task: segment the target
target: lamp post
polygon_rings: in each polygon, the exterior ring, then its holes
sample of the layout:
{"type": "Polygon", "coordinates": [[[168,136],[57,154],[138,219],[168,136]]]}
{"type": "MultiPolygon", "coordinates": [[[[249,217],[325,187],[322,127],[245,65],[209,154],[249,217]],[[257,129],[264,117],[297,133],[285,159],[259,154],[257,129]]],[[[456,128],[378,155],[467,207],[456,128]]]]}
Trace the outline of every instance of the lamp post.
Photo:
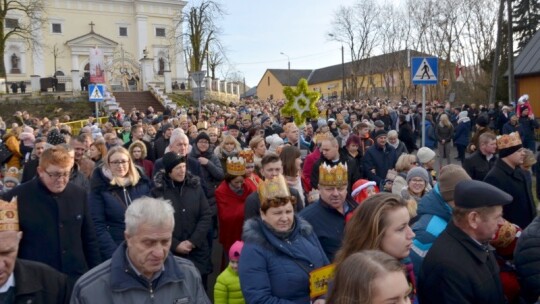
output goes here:
{"type": "MultiPolygon", "coordinates": [[[[341,50],[342,68],[342,85],[341,98],[342,102],[345,98],[345,85],[346,87],[345,80],[345,72],[344,53],[344,48],[342,40],[341,43],[341,50]]],[[[337,37],[333,34],[328,34],[330,37],[335,38],[337,37]]]]}
{"type": "Polygon", "coordinates": [[[289,87],[291,85],[290,72],[290,57],[286,54],[284,52],[280,52],[280,54],[286,56],[288,61],[288,83],[289,87]]]}

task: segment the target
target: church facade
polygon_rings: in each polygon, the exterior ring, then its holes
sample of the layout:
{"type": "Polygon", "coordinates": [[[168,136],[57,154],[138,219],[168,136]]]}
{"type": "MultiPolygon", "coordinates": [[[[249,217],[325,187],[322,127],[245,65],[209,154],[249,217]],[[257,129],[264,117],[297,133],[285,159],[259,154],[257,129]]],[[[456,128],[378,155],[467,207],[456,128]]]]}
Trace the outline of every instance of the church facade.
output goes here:
{"type": "MultiPolygon", "coordinates": [[[[42,44],[28,47],[25,41],[16,37],[10,38],[6,43],[4,59],[7,75],[7,82],[29,81],[37,76],[44,78],[56,76],[59,84],[64,84],[65,90],[81,90],[80,79],[89,76],[89,56],[91,48],[99,48],[104,53],[106,85],[119,88],[128,80],[133,84],[140,78],[142,58],[152,58],[154,80],[148,78],[148,82],[164,82],[164,71],[171,71],[172,81],[184,82],[188,79],[183,46],[181,12],[187,2],[176,0],[44,0],[47,8],[43,13],[45,23],[33,33],[42,44]]],[[[26,17],[14,11],[6,16],[5,23],[6,31],[26,17]]]]}

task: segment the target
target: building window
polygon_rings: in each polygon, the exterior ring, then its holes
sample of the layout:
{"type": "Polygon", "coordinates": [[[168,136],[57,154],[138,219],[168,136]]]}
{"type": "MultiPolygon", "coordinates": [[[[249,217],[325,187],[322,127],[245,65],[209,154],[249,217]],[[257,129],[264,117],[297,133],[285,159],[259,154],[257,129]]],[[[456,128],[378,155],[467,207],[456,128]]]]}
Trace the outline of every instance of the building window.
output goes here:
{"type": "Polygon", "coordinates": [[[268,75],[267,80],[267,85],[270,86],[270,78],[268,75]]]}
{"type": "Polygon", "coordinates": [[[155,31],[156,37],[165,37],[166,35],[166,33],[165,28],[156,28],[155,31]]]}
{"type": "Polygon", "coordinates": [[[119,27],[119,36],[123,37],[127,37],[128,36],[127,27],[119,27]]]}
{"type": "Polygon", "coordinates": [[[52,33],[62,33],[62,24],[60,23],[52,23],[52,33]]]}
{"type": "Polygon", "coordinates": [[[8,28],[14,28],[18,27],[18,19],[10,18],[5,18],[5,27],[8,28]]]}

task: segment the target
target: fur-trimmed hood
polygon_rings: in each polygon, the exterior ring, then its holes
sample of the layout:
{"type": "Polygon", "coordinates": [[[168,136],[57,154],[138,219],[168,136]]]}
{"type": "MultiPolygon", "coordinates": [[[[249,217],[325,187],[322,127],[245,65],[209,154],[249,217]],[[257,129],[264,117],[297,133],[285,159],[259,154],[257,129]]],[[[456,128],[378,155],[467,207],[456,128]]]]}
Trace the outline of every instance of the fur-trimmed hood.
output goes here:
{"type": "MultiPolygon", "coordinates": [[[[249,242],[254,243],[267,248],[271,250],[275,250],[276,248],[272,242],[272,239],[277,239],[277,238],[270,229],[266,227],[261,218],[257,217],[248,220],[244,223],[243,230],[242,238],[244,242],[248,243],[249,242]],[[269,239],[270,238],[266,236],[275,236],[269,239]]],[[[295,226],[294,230],[291,234],[290,239],[294,239],[299,234],[307,238],[313,233],[313,229],[311,225],[305,220],[295,215],[294,218],[295,222],[295,226]]]]}

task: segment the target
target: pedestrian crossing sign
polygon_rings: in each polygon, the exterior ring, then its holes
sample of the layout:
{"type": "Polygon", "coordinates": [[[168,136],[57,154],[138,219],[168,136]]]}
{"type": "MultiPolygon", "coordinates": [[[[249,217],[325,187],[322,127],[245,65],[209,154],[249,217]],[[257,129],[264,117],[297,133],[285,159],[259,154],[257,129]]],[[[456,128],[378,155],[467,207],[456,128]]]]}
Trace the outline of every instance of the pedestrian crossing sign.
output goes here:
{"type": "Polygon", "coordinates": [[[88,87],[89,97],[89,101],[94,102],[100,102],[104,100],[104,86],[101,84],[90,84],[88,87]]]}
{"type": "Polygon", "coordinates": [[[412,83],[415,85],[438,84],[438,58],[434,57],[412,57],[411,69],[412,83]]]}

